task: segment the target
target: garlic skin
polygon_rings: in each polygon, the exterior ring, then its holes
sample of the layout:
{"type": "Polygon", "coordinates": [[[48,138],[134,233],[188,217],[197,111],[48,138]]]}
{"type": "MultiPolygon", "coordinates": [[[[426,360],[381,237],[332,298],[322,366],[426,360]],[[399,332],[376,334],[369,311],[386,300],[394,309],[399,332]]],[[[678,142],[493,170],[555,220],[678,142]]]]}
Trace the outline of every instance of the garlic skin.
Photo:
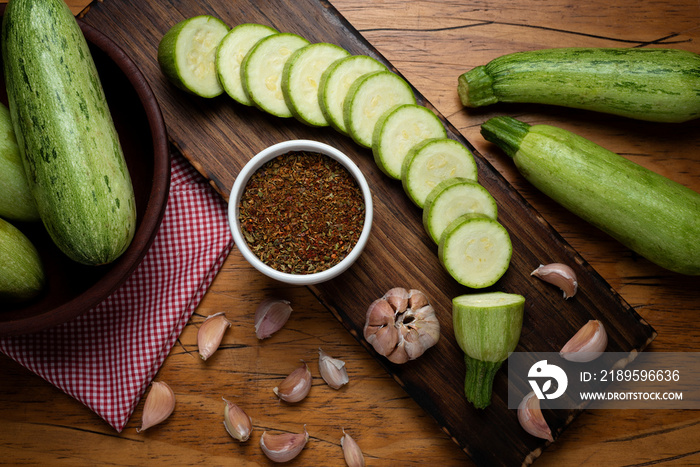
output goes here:
{"type": "Polygon", "coordinates": [[[273,392],[282,400],[289,403],[296,403],[304,399],[308,394],[311,388],[312,382],[312,376],[307,364],[303,361],[302,365],[295,370],[284,379],[279,385],[273,389],[273,392]]]}
{"type": "Polygon", "coordinates": [[[578,287],[577,277],[573,269],[567,265],[560,263],[553,263],[545,265],[541,265],[530,274],[558,287],[562,290],[564,299],[568,299],[576,294],[578,287]]]}
{"type": "Polygon", "coordinates": [[[237,405],[222,398],[226,404],[224,411],[224,426],[229,435],[240,442],[244,442],[248,440],[252,431],[252,419],[237,405]]]}
{"type": "Polygon", "coordinates": [[[520,425],[531,435],[554,442],[551,431],[542,414],[539,399],[535,396],[534,392],[530,392],[523,399],[519,405],[517,410],[517,414],[520,425]]]}
{"type": "Polygon", "coordinates": [[[260,438],[260,445],[263,452],[272,462],[281,463],[287,462],[295,458],[303,449],[308,441],[309,436],[304,425],[304,434],[295,434],[291,433],[269,434],[265,431],[260,438]]]}
{"type": "Polygon", "coordinates": [[[365,467],[365,461],[361,450],[359,446],[352,437],[343,430],[343,435],[340,440],[341,448],[342,446],[345,461],[348,467],[365,467]]]}
{"type": "Polygon", "coordinates": [[[560,356],[568,361],[577,362],[589,362],[599,357],[605,350],[608,342],[607,333],[602,323],[597,320],[589,320],[560,350],[560,356]]]}
{"type": "Polygon", "coordinates": [[[269,337],[278,331],[285,325],[293,311],[289,301],[277,299],[272,299],[268,298],[263,300],[258,306],[255,313],[255,331],[257,338],[261,340],[269,337]]]}
{"type": "Polygon", "coordinates": [[[349,378],[346,370],[344,361],[331,357],[320,348],[319,349],[319,371],[324,381],[332,388],[337,390],[349,382],[349,378]]]}
{"type": "Polygon", "coordinates": [[[391,362],[400,364],[417,358],[438,342],[440,335],[440,326],[434,310],[423,292],[413,289],[409,290],[399,287],[390,289],[383,297],[374,301],[368,308],[363,333],[365,338],[379,354],[387,357],[391,362]]]}
{"type": "Polygon", "coordinates": [[[168,418],[174,410],[175,406],[175,395],[171,388],[164,382],[153,382],[151,388],[145,402],[142,417],[142,424],[140,428],[135,431],[141,432],[162,422],[168,418]]]}
{"type": "Polygon", "coordinates": [[[219,346],[226,330],[231,327],[232,323],[226,317],[224,312],[211,315],[207,317],[198,330],[197,339],[199,355],[205,361],[215,353],[219,346]]]}

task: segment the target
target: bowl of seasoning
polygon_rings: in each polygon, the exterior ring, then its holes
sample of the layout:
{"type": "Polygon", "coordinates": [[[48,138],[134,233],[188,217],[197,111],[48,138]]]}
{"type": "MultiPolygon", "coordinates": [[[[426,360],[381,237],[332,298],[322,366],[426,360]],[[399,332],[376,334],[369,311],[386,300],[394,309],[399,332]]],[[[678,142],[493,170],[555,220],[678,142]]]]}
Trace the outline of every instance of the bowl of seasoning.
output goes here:
{"type": "Polygon", "coordinates": [[[371,192],[363,174],[350,158],[334,147],[313,140],[291,140],[270,146],[253,157],[243,168],[234,182],[229,201],[229,222],[235,244],[246,260],[259,271],[275,280],[294,285],[310,285],[330,280],[348,269],[360,255],[368,240],[371,229],[373,210],[371,192]]]}

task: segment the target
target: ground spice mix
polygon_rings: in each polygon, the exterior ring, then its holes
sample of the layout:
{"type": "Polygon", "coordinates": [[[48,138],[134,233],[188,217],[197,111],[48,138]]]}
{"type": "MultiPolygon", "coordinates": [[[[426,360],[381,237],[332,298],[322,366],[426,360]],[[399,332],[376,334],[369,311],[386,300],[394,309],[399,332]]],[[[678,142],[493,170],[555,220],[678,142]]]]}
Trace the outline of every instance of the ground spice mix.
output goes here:
{"type": "Polygon", "coordinates": [[[340,262],[357,243],[364,224],[365,208],[361,190],[352,175],[335,159],[315,152],[293,151],[274,158],[265,164],[252,175],[245,188],[239,206],[239,218],[244,236],[250,248],[265,264],[281,272],[296,274],[310,274],[325,270],[340,262]]]}

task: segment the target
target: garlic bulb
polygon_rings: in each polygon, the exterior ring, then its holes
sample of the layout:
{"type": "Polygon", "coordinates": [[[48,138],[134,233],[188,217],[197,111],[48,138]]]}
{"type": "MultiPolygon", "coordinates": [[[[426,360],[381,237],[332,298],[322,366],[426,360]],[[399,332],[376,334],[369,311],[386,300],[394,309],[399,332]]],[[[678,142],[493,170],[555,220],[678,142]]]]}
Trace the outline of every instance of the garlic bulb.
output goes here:
{"type": "Polygon", "coordinates": [[[260,445],[263,452],[268,458],[274,462],[281,463],[287,462],[295,458],[303,449],[308,441],[309,436],[304,425],[304,434],[287,433],[275,434],[263,433],[260,439],[260,445]]]}
{"type": "Polygon", "coordinates": [[[560,352],[560,356],[567,360],[575,362],[589,362],[599,357],[605,350],[608,340],[606,331],[602,323],[597,320],[589,320],[563,347],[560,352]]]}
{"type": "Polygon", "coordinates": [[[319,348],[319,371],[324,381],[333,389],[338,389],[349,382],[349,378],[345,366],[345,362],[331,357],[319,348]]]}
{"type": "Polygon", "coordinates": [[[530,392],[522,400],[517,410],[517,415],[521,426],[529,433],[534,436],[551,441],[553,441],[551,431],[542,414],[539,399],[535,396],[534,392],[530,392]]]}
{"type": "Polygon", "coordinates": [[[577,277],[573,269],[567,265],[560,263],[553,263],[545,265],[541,265],[530,274],[558,287],[562,290],[564,299],[567,299],[574,296],[577,291],[578,286],[577,277]]]}
{"type": "Polygon", "coordinates": [[[197,338],[199,354],[202,359],[206,361],[218,348],[225,332],[231,325],[223,312],[208,316],[199,328],[197,338]]]}
{"type": "Polygon", "coordinates": [[[391,289],[381,298],[374,301],[368,309],[364,329],[364,337],[378,353],[385,356],[393,363],[403,363],[417,358],[438,342],[440,335],[440,326],[434,310],[423,293],[417,290],[407,290],[403,288],[397,287],[391,289]]]}
{"type": "Polygon", "coordinates": [[[248,440],[252,431],[252,419],[237,405],[222,398],[226,404],[224,411],[224,425],[227,432],[235,439],[241,442],[244,442],[248,440]]]}
{"type": "Polygon", "coordinates": [[[340,443],[343,450],[344,458],[348,467],[365,467],[365,461],[361,450],[359,446],[352,437],[343,430],[343,437],[341,437],[340,443]]]}
{"type": "Polygon", "coordinates": [[[142,425],[136,432],[140,432],[145,430],[164,421],[171,415],[174,410],[175,404],[175,395],[171,388],[164,382],[153,382],[145,402],[142,417],[142,425]]]}
{"type": "Polygon", "coordinates": [[[257,338],[262,340],[269,337],[273,334],[281,329],[286,323],[291,315],[292,309],[289,301],[276,299],[264,299],[258,306],[255,313],[255,330],[257,338]]]}
{"type": "Polygon", "coordinates": [[[273,391],[278,397],[286,402],[295,403],[304,399],[308,394],[310,390],[312,382],[312,376],[305,362],[285,378],[273,391]]]}

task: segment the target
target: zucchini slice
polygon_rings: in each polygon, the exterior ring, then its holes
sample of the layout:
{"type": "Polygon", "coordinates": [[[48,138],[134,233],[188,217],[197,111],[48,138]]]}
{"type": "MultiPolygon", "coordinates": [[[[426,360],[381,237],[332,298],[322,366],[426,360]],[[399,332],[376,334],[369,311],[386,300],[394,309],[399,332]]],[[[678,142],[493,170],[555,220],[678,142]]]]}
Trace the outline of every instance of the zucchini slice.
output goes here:
{"type": "Polygon", "coordinates": [[[177,87],[201,97],[210,98],[220,95],[224,91],[218,79],[216,71],[216,51],[221,41],[230,29],[224,22],[217,18],[207,15],[200,15],[181,21],[174,26],[164,35],[159,44],[158,51],[158,61],[164,75],[177,87]]]}
{"type": "Polygon", "coordinates": [[[379,119],[375,125],[372,140],[372,149],[375,161],[379,168],[386,174],[395,179],[401,179],[401,171],[404,160],[409,151],[417,144],[427,139],[447,137],[446,130],[439,118],[430,110],[425,107],[415,104],[402,104],[394,107],[386,111],[379,119]]]}
{"type": "Polygon", "coordinates": [[[272,115],[284,118],[292,117],[292,113],[286,103],[281,86],[283,69],[287,61],[295,51],[309,44],[308,40],[298,35],[291,33],[277,33],[263,38],[255,44],[245,57],[241,65],[241,77],[243,88],[246,94],[256,107],[272,115]]]}
{"type": "Polygon", "coordinates": [[[253,106],[252,102],[244,92],[241,80],[241,65],[245,56],[260,39],[279,32],[270,26],[253,23],[243,23],[232,28],[223,38],[216,51],[216,68],[218,78],[225,92],[236,101],[244,105],[253,106]]]}
{"type": "Polygon", "coordinates": [[[447,138],[432,138],[424,141],[413,147],[405,158],[401,170],[401,178],[404,190],[416,205],[423,208],[429,193],[442,181],[451,178],[458,177],[476,181],[478,176],[476,163],[472,154],[465,146],[457,141],[447,138]]]}
{"type": "Polygon", "coordinates": [[[334,61],[351,55],[344,49],[334,44],[326,43],[314,43],[303,47],[295,52],[285,64],[282,76],[282,91],[286,103],[295,118],[308,125],[320,127],[329,125],[321,109],[319,101],[319,84],[323,73],[334,61]]]}
{"type": "Polygon", "coordinates": [[[387,70],[383,64],[371,57],[364,55],[353,55],[334,62],[323,72],[319,86],[319,104],[325,118],[333,128],[342,134],[347,135],[343,114],[343,103],[350,87],[356,79],[365,74],[376,71],[387,70]]]}
{"type": "Polygon", "coordinates": [[[366,74],[355,80],[349,89],[343,104],[344,120],[348,133],[356,143],[367,148],[371,148],[374,128],[380,117],[389,109],[400,104],[416,104],[416,98],[410,85],[398,75],[388,70],[383,70],[366,74]]]}
{"type": "Polygon", "coordinates": [[[497,203],[487,190],[475,181],[460,177],[452,177],[441,182],[427,195],[423,208],[423,223],[426,231],[437,244],[445,228],[454,220],[464,214],[471,213],[479,213],[497,220],[497,203]]]}
{"type": "Polygon", "coordinates": [[[496,283],[508,269],[512,253],[512,246],[509,234],[505,228],[495,220],[485,215],[477,213],[469,213],[459,217],[449,224],[442,234],[438,248],[438,255],[441,262],[450,275],[459,283],[470,288],[481,288],[488,287],[496,283]]]}

